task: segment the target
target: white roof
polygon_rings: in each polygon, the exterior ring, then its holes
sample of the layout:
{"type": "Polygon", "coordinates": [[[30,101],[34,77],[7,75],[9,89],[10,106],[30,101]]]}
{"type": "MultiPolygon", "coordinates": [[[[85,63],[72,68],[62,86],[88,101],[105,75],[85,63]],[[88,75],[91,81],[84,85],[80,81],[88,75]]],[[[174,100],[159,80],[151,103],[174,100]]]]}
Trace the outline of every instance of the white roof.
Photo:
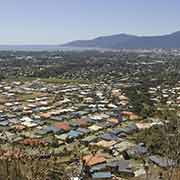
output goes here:
{"type": "Polygon", "coordinates": [[[28,122],[32,122],[33,120],[31,118],[27,117],[23,117],[22,119],[21,117],[21,121],[28,122]]]}

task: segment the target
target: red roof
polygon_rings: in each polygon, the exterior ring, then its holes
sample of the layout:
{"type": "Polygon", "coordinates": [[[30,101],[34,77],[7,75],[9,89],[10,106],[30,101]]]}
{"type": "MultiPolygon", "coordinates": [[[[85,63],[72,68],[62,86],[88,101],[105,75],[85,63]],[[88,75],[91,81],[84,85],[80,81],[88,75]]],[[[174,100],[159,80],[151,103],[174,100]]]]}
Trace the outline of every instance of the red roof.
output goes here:
{"type": "Polygon", "coordinates": [[[69,131],[71,129],[69,123],[65,122],[63,122],[55,124],[55,127],[61,129],[63,129],[65,131],[69,131]]]}
{"type": "Polygon", "coordinates": [[[47,145],[47,143],[43,140],[39,139],[35,139],[27,138],[29,139],[24,139],[22,142],[22,144],[33,146],[43,145],[47,145]]]}

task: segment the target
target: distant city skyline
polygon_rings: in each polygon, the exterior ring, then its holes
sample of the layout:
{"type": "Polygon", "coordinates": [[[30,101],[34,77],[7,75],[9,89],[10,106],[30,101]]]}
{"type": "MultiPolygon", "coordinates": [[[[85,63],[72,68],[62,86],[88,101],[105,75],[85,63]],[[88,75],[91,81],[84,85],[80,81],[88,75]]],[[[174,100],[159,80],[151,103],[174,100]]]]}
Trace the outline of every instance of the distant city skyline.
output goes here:
{"type": "Polygon", "coordinates": [[[124,33],[136,35],[144,35],[148,36],[153,35],[162,35],[171,33],[180,30],[180,20],[179,22],[180,13],[179,9],[180,5],[180,0],[149,0],[151,1],[143,0],[134,1],[130,0],[55,0],[0,0],[0,44],[60,44],[79,39],[91,39],[100,36],[104,36],[114,34],[124,33]]]}

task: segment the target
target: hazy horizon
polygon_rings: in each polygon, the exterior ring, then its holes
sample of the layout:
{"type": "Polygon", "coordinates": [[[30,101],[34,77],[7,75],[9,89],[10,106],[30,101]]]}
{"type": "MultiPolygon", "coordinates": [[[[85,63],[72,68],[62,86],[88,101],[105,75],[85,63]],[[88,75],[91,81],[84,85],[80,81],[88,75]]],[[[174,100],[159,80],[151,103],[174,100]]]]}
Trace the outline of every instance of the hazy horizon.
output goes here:
{"type": "MultiPolygon", "coordinates": [[[[24,46],[38,46],[36,47],[41,46],[52,46],[59,47],[57,46],[61,47],[62,43],[48,43],[50,44],[44,43],[46,44],[40,43],[42,44],[38,43],[30,44],[26,43],[16,44],[17,43],[13,44],[1,44],[0,42],[0,47],[7,46],[7,47],[16,46],[18,47],[19,45],[19,47],[24,46]]],[[[73,41],[84,40],[92,40],[96,38],[110,36],[121,34],[134,35],[134,36],[145,37],[160,36],[168,35],[178,32],[180,32],[180,31],[173,31],[175,32],[170,32],[165,34],[161,34],[147,35],[134,34],[124,33],[123,32],[121,33],[111,34],[103,36],[101,35],[91,38],[87,39],[76,39],[73,41]]],[[[70,40],[67,42],[64,43],[68,43],[74,40],[70,40]]]]}

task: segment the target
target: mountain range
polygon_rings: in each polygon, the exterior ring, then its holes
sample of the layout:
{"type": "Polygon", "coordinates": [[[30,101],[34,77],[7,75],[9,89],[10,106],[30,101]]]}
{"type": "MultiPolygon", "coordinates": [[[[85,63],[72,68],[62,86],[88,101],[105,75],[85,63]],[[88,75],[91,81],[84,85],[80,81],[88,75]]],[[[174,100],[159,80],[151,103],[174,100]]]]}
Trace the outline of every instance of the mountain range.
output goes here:
{"type": "Polygon", "coordinates": [[[104,36],[98,37],[94,39],[90,40],[80,40],[74,41],[61,45],[63,47],[69,47],[88,48],[108,48],[112,49],[131,48],[137,49],[135,48],[180,48],[180,31],[175,32],[170,34],[155,36],[140,36],[125,34],[120,34],[108,36],[104,36]]]}

